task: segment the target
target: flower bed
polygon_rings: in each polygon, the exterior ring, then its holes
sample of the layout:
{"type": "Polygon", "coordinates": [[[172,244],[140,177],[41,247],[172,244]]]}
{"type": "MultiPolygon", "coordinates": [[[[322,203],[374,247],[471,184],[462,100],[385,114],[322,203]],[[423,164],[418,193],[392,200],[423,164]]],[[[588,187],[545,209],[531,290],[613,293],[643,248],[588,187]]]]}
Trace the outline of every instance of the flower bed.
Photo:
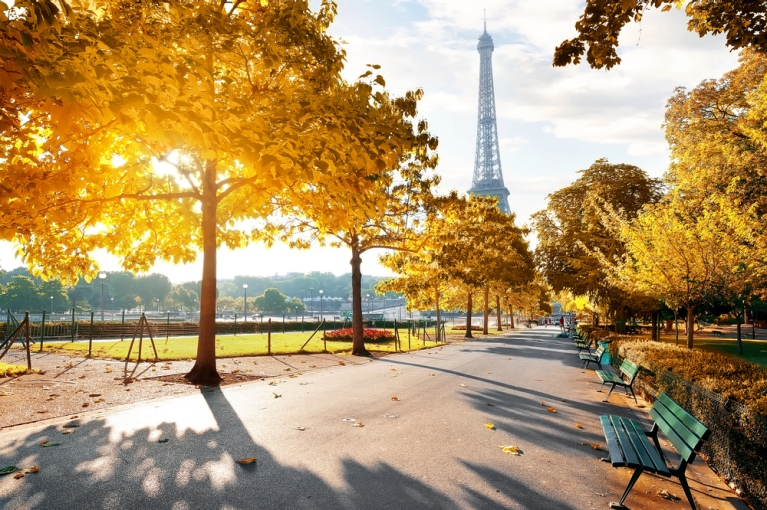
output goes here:
{"type": "MultiPolygon", "coordinates": [[[[375,329],[363,329],[363,337],[365,342],[386,342],[394,339],[394,334],[390,331],[375,329]]],[[[326,332],[325,337],[327,340],[336,341],[348,341],[353,340],[353,332],[352,328],[346,328],[333,331],[326,332]]]]}
{"type": "MultiPolygon", "coordinates": [[[[452,330],[457,331],[463,331],[467,330],[465,325],[460,325],[458,326],[454,326],[450,329],[452,330]]],[[[472,332],[473,331],[483,331],[483,326],[473,325],[471,327],[472,332]]]]}

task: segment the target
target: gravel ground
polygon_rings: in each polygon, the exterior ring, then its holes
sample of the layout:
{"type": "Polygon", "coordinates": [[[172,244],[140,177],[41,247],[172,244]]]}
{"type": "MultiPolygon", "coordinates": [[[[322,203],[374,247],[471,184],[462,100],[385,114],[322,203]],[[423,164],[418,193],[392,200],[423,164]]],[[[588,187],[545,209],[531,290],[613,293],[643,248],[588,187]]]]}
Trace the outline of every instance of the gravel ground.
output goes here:
{"type": "MultiPolygon", "coordinates": [[[[32,366],[42,372],[0,379],[0,399],[0,430],[17,425],[96,410],[174,395],[200,393],[196,387],[185,382],[182,376],[191,369],[193,361],[127,363],[111,360],[79,358],[56,354],[32,354],[32,366]]],[[[303,373],[344,364],[368,363],[369,359],[328,354],[223,358],[218,360],[218,369],[224,380],[223,385],[235,384],[255,379],[300,377],[303,373]]]]}

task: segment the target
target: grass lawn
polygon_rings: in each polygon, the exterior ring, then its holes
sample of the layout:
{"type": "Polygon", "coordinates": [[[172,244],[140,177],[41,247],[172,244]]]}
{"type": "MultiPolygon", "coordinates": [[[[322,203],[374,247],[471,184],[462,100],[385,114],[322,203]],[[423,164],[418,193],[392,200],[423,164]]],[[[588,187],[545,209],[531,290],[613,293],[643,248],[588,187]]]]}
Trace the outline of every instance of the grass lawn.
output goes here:
{"type": "MultiPolygon", "coordinates": [[[[737,343],[736,339],[712,337],[696,334],[694,338],[694,348],[722,354],[738,358],[767,368],[767,341],[763,340],[759,340],[743,339],[743,356],[737,354],[737,343]]],[[[668,343],[675,343],[675,335],[661,335],[661,341],[668,343]]],[[[679,345],[686,346],[686,339],[683,334],[680,334],[679,345]]],[[[649,338],[649,334],[641,336],[649,338]]]]}
{"type": "MultiPolygon", "coordinates": [[[[216,336],[216,354],[218,358],[267,355],[267,334],[251,334],[247,335],[235,335],[216,336]]],[[[271,344],[271,354],[322,353],[325,347],[320,333],[314,336],[304,350],[300,351],[303,344],[309,339],[311,332],[272,333],[271,344]]],[[[167,340],[163,337],[154,340],[160,360],[172,361],[176,360],[195,359],[197,350],[197,337],[173,337],[167,340]]],[[[125,360],[131,340],[93,341],[92,357],[97,358],[125,360]]],[[[88,356],[88,340],[81,341],[44,345],[44,351],[81,356],[88,356]]],[[[327,341],[327,352],[340,354],[350,352],[352,348],[352,341],[327,341]]],[[[371,342],[365,344],[369,351],[395,352],[394,342],[371,342]]],[[[412,350],[434,347],[437,343],[430,341],[424,342],[413,337],[410,342],[412,350]]],[[[142,348],[142,359],[154,359],[151,343],[145,337],[142,348]]],[[[408,350],[407,329],[400,329],[400,337],[402,350],[408,350]]],[[[131,360],[137,359],[138,339],[131,352],[131,360]]]]}

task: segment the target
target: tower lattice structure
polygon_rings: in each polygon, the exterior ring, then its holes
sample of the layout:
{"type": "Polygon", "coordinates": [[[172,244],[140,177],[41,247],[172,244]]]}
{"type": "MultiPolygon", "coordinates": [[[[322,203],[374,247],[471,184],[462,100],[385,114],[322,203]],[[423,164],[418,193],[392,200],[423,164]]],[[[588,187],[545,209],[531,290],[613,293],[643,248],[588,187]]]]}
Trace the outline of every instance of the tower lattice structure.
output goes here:
{"type": "Polygon", "coordinates": [[[484,33],[479,37],[478,50],[480,57],[480,76],[477,133],[475,163],[472,186],[468,193],[476,195],[495,196],[499,198],[498,206],[504,213],[509,214],[510,210],[508,199],[510,193],[504,184],[500,157],[494,93],[492,62],[492,55],[494,48],[492,37],[488,34],[485,22],[484,33]]]}

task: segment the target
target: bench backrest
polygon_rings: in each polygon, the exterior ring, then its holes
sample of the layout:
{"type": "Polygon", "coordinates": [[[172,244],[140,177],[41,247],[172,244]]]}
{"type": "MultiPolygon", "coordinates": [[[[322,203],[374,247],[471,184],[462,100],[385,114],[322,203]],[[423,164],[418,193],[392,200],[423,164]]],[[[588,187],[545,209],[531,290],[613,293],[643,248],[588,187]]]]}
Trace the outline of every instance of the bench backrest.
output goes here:
{"type": "Polygon", "coordinates": [[[690,462],[694,457],[695,453],[700,447],[702,443],[708,436],[710,432],[707,428],[664,393],[660,393],[653,405],[650,414],[660,430],[664,433],[679,453],[683,462],[690,462]]]}
{"type": "Polygon", "coordinates": [[[639,372],[641,367],[638,365],[627,359],[624,359],[620,365],[619,369],[629,380],[629,384],[633,381],[639,372]]]}
{"type": "Polygon", "coordinates": [[[604,346],[600,345],[595,352],[595,356],[596,358],[601,360],[602,357],[605,352],[606,352],[606,348],[604,346]]]}

